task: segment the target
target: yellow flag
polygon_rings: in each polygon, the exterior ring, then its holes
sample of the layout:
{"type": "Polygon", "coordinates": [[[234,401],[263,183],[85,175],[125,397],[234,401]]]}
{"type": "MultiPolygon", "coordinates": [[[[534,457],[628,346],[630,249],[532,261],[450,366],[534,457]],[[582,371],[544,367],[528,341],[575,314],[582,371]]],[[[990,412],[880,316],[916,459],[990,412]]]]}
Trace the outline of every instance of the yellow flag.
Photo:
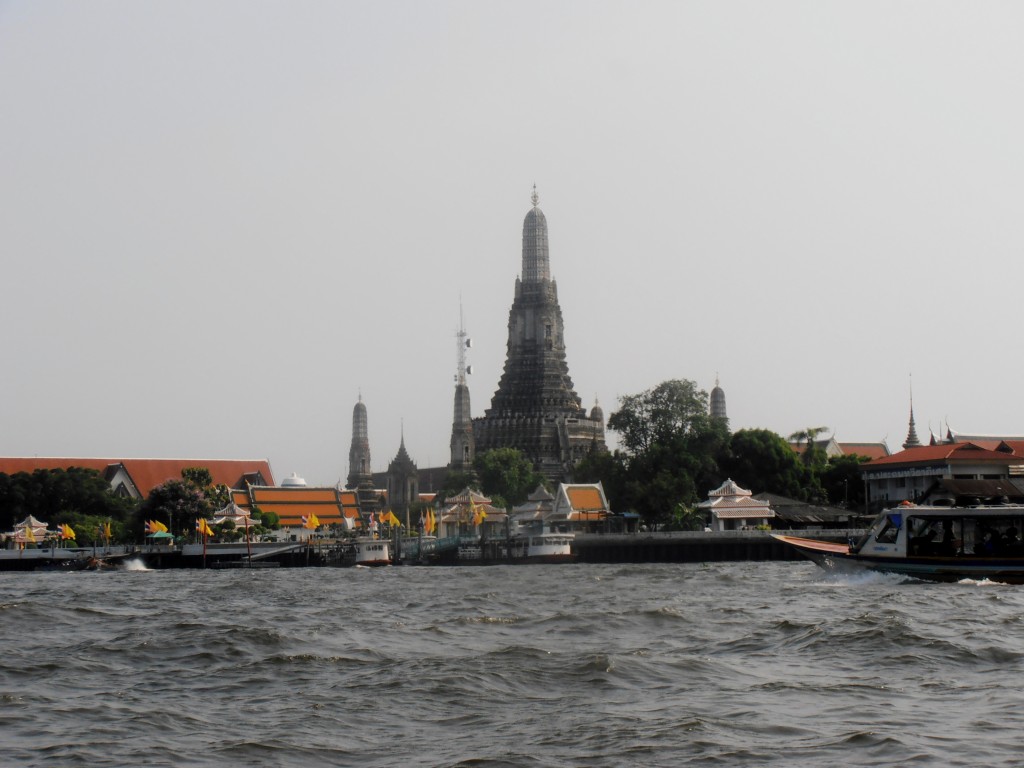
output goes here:
{"type": "Polygon", "coordinates": [[[320,523],[317,517],[313,512],[307,517],[303,516],[302,518],[304,527],[310,530],[314,530],[319,527],[320,523]]]}
{"type": "Polygon", "coordinates": [[[26,541],[35,543],[36,539],[33,531],[31,525],[26,525],[25,529],[25,537],[26,541]]]}
{"type": "Polygon", "coordinates": [[[110,521],[107,521],[103,527],[103,536],[108,540],[112,538],[111,525],[110,521]]]}
{"type": "Polygon", "coordinates": [[[61,524],[61,538],[67,540],[76,540],[76,535],[72,528],[66,524],[61,524]]]}

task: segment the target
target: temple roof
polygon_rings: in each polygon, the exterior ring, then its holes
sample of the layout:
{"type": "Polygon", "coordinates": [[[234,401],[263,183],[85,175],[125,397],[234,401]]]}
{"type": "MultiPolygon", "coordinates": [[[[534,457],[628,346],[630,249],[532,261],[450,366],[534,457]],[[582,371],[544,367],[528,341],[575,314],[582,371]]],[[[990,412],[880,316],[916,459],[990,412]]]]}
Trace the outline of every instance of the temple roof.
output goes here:
{"type": "Polygon", "coordinates": [[[894,454],[875,459],[861,466],[862,472],[882,467],[959,462],[968,462],[999,463],[1017,465],[1024,463],[1024,457],[1009,451],[990,450],[973,443],[942,444],[926,445],[909,448],[894,454]]]}
{"type": "Polygon", "coordinates": [[[20,472],[32,472],[38,469],[68,469],[74,467],[96,470],[109,481],[109,472],[120,467],[124,468],[138,492],[145,498],[154,487],[170,480],[182,480],[182,469],[198,467],[205,468],[210,472],[214,485],[224,484],[231,488],[242,487],[250,482],[268,484],[274,484],[274,479],[268,460],[173,459],[59,458],[38,458],[0,457],[0,473],[11,475],[20,472]]]}

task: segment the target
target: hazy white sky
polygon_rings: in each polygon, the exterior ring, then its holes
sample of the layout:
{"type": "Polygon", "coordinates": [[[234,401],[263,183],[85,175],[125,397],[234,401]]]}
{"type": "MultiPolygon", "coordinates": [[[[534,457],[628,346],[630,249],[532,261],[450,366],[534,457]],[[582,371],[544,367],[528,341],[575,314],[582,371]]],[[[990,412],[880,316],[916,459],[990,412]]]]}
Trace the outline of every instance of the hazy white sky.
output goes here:
{"type": "Polygon", "coordinates": [[[0,239],[4,287],[0,309],[0,455],[268,458],[278,480],[296,471],[312,483],[333,483],[347,475],[352,410],[360,391],[367,406],[374,470],[385,469],[401,438],[420,467],[448,462],[460,297],[473,348],[473,415],[487,408],[501,372],[525,215],[534,182],[549,224],[552,273],[558,281],[571,376],[584,403],[613,412],[620,396],[685,377],[709,391],[719,373],[733,428],[765,427],[783,434],[825,424],[843,441],[886,439],[895,450],[906,435],[910,373],[919,434],[948,423],[959,431],[1024,435],[1017,385],[1024,184],[1024,5],[1019,3],[869,2],[308,2],[198,1],[0,2],[0,239]]]}

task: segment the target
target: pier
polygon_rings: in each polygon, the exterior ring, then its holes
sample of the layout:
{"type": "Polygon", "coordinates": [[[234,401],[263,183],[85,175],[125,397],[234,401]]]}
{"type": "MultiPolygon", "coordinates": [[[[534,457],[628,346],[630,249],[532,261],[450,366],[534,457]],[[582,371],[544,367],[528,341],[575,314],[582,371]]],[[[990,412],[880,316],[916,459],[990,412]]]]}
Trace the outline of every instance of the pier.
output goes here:
{"type": "Polygon", "coordinates": [[[783,531],[659,532],[621,534],[576,534],[573,548],[579,562],[596,563],[627,563],[802,560],[802,556],[771,536],[772,532],[843,543],[857,539],[865,532],[861,529],[822,529],[817,530],[783,531]]]}

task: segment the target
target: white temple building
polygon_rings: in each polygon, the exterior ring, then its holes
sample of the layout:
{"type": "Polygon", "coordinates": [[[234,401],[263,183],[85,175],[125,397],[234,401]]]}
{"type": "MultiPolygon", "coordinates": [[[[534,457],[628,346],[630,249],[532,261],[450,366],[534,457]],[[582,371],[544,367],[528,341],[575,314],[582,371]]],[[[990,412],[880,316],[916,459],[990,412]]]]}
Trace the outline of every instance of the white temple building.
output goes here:
{"type": "Polygon", "coordinates": [[[708,500],[697,504],[698,509],[711,511],[709,524],[712,531],[741,530],[769,524],[769,520],[775,517],[774,511],[767,500],[753,499],[751,491],[742,488],[731,479],[727,479],[720,487],[710,492],[708,500]]]}

